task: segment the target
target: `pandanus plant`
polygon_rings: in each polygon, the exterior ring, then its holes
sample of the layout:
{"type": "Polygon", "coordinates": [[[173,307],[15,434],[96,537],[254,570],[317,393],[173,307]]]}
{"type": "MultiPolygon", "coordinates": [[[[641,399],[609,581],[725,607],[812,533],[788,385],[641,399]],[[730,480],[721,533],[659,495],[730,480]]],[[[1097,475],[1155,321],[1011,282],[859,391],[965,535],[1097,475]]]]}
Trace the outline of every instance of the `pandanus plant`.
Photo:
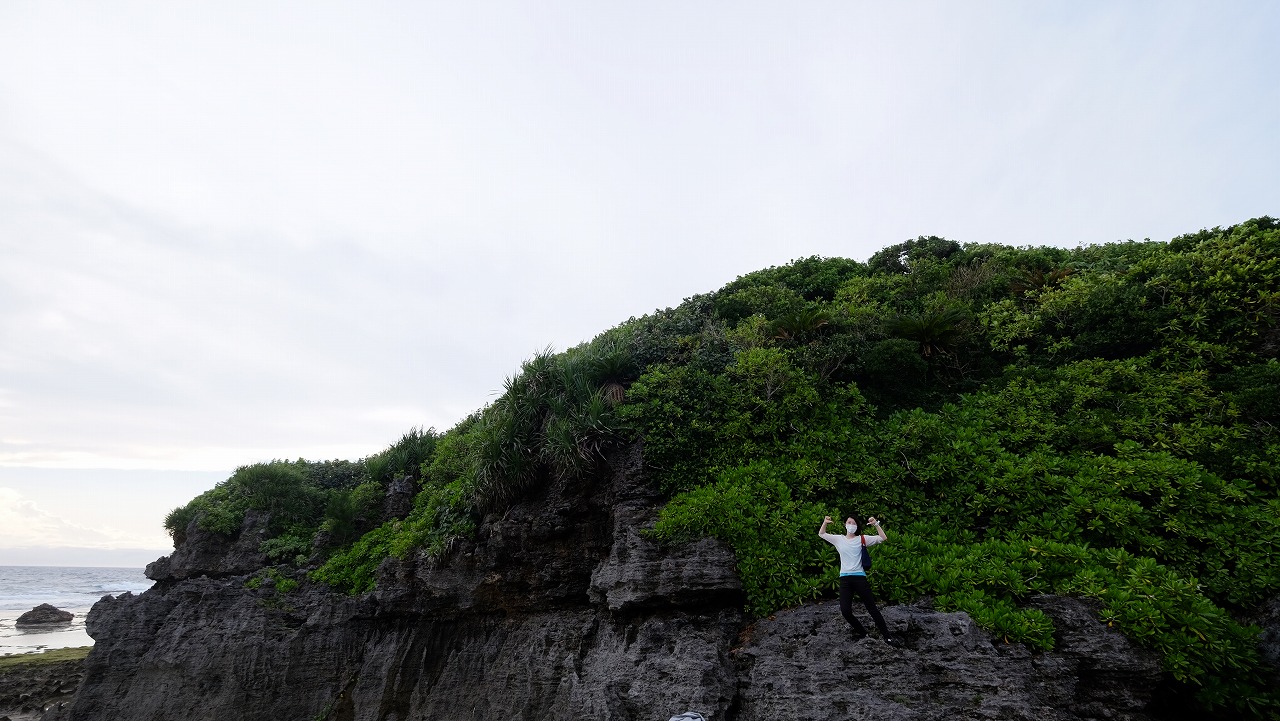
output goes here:
{"type": "Polygon", "coordinates": [[[625,338],[594,342],[557,355],[545,349],[524,364],[521,373],[506,380],[503,395],[483,413],[477,425],[477,496],[483,505],[500,505],[513,500],[547,471],[561,478],[578,477],[591,471],[603,459],[608,447],[620,437],[614,410],[625,398],[625,384],[634,378],[635,365],[625,338]]]}

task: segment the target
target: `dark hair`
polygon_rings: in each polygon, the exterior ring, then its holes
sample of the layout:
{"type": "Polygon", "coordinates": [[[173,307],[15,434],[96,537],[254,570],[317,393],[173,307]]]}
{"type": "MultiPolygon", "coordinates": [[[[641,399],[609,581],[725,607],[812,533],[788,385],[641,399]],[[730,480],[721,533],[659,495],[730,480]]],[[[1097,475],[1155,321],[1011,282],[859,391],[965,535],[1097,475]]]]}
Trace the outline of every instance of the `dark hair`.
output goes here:
{"type": "Polygon", "coordinates": [[[864,527],[863,519],[855,513],[851,513],[846,516],[846,518],[853,518],[857,526],[860,532],[864,527]]]}

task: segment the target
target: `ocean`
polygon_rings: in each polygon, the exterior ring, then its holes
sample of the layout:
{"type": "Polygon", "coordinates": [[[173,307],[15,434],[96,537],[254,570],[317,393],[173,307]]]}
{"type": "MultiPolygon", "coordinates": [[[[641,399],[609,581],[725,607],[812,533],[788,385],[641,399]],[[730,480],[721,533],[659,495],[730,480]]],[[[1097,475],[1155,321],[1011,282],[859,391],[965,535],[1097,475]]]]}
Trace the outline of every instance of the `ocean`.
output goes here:
{"type": "Polygon", "coordinates": [[[151,587],[152,581],[145,577],[142,568],[89,568],[30,566],[0,566],[0,655],[38,652],[43,650],[93,645],[93,639],[85,632],[85,618],[92,605],[105,595],[118,595],[130,590],[136,595],[151,587]],[[35,630],[17,629],[14,622],[23,613],[43,603],[48,603],[75,615],[69,625],[35,630]]]}

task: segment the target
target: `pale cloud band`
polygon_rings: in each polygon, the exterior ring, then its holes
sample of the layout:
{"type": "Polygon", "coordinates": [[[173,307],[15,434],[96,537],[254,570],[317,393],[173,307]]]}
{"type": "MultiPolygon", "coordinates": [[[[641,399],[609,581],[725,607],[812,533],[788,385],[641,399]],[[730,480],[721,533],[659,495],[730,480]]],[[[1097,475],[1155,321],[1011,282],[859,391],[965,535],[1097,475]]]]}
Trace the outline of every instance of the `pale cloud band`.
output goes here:
{"type": "Polygon", "coordinates": [[[446,428],[491,400],[505,377],[538,349],[570,347],[621,321],[717,288],[741,274],[809,255],[857,258],[917,235],[937,234],[965,242],[1067,245],[1173,235],[1279,212],[1280,94],[1266,91],[1280,62],[1280,4],[1183,2],[599,3],[276,2],[238,6],[124,0],[0,4],[0,484],[21,494],[5,501],[6,535],[59,545],[157,538],[163,513],[216,483],[238,465],[277,458],[359,458],[376,452],[412,426],[446,428]],[[13,474],[75,470],[79,495],[63,499],[13,474]]]}
{"type": "Polygon", "coordinates": [[[136,529],[120,529],[108,527],[91,528],[71,522],[44,510],[13,488],[0,487],[0,554],[4,554],[4,549],[30,547],[56,547],[60,546],[101,549],[165,548],[169,540],[162,534],[141,533],[136,529]]]}

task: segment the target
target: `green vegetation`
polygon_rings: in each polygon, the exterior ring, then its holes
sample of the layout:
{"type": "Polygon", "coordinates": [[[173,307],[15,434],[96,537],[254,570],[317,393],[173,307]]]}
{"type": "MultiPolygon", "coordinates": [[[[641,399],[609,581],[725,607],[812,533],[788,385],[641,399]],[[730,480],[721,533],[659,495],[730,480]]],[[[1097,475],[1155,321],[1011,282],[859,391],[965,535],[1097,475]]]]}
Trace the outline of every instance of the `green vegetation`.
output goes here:
{"type": "Polygon", "coordinates": [[[384,523],[330,558],[312,574],[313,578],[352,593],[366,592],[374,588],[378,566],[389,557],[404,558],[416,551],[433,558],[443,555],[458,540],[473,535],[481,512],[509,504],[530,488],[551,478],[576,478],[592,472],[602,463],[609,446],[625,438],[616,410],[624,399],[624,386],[635,378],[636,368],[628,349],[628,333],[617,328],[592,342],[557,355],[545,350],[526,362],[518,375],[507,379],[502,396],[440,437],[429,460],[420,463],[420,488],[409,516],[384,523]]]}
{"type": "Polygon", "coordinates": [[[54,649],[37,653],[21,654],[15,654],[0,656],[0,672],[22,669],[42,665],[83,660],[92,651],[92,646],[54,649]]]}
{"type": "Polygon", "coordinates": [[[316,462],[302,460],[259,463],[238,468],[230,478],[168,514],[163,524],[177,545],[183,543],[193,523],[199,529],[232,538],[239,536],[248,511],[265,513],[268,537],[258,549],[274,561],[305,565],[318,541],[323,551],[346,546],[378,523],[387,485],[398,476],[418,476],[422,462],[431,456],[437,439],[435,433],[414,428],[385,451],[358,462],[340,460],[316,462]]]}
{"type": "MultiPolygon", "coordinates": [[[[1026,602],[1036,594],[1059,593],[1095,599],[1107,623],[1161,654],[1166,672],[1189,698],[1221,714],[1260,718],[1280,710],[1256,648],[1257,630],[1236,620],[1280,588],[1280,283],[1280,224],[1264,218],[1161,242],[1125,242],[1069,249],[968,245],[926,236],[882,250],[866,262],[812,257],[742,276],[720,290],[612,328],[590,343],[560,354],[538,353],[508,382],[501,398],[396,463],[418,481],[419,491],[408,517],[339,534],[337,517],[355,517],[324,493],[354,493],[361,483],[384,484],[389,475],[367,471],[312,498],[306,491],[279,498],[273,488],[309,477],[310,464],[238,475],[171,515],[171,531],[195,519],[201,528],[233,534],[246,509],[270,511],[275,538],[305,538],[304,530],[330,523],[332,552],[311,576],[355,594],[374,588],[378,566],[388,557],[439,556],[473,532],[482,513],[503,508],[551,480],[593,474],[612,445],[641,439],[652,475],[670,500],[652,533],[669,543],[711,535],[733,546],[752,613],[763,615],[831,592],[836,582],[830,551],[813,535],[823,515],[877,514],[893,541],[877,549],[876,588],[895,602],[931,597],[939,608],[963,610],[1001,639],[1052,648],[1053,622],[1026,602]]],[[[280,558],[298,550],[280,540],[280,558]]]]}
{"type": "Polygon", "coordinates": [[[273,567],[261,570],[247,580],[244,585],[248,589],[255,590],[260,589],[265,585],[273,589],[280,594],[288,594],[297,589],[300,585],[298,581],[283,574],[279,569],[273,567]]]}
{"type": "Polygon", "coordinates": [[[962,246],[927,237],[883,251],[861,269],[833,260],[827,286],[804,287],[790,266],[742,277],[710,302],[695,298],[672,313],[693,315],[628,391],[630,402],[621,412],[645,440],[646,457],[671,498],[654,533],[673,542],[710,534],[734,546],[753,613],[763,615],[831,591],[836,581],[828,550],[811,537],[823,514],[875,513],[894,536],[878,555],[877,589],[899,603],[930,595],[940,608],[964,610],[1001,638],[1050,649],[1054,632],[1048,617],[1024,604],[1035,593],[1066,593],[1098,600],[1105,621],[1160,653],[1167,673],[1206,706],[1259,717],[1278,708],[1256,652],[1256,631],[1232,619],[1280,590],[1280,486],[1277,478],[1280,366],[1280,228],[1269,218],[1160,243],[1121,243],[1070,250],[962,246]],[[779,318],[796,318],[797,307],[828,320],[802,337],[761,333],[779,318]]]}

